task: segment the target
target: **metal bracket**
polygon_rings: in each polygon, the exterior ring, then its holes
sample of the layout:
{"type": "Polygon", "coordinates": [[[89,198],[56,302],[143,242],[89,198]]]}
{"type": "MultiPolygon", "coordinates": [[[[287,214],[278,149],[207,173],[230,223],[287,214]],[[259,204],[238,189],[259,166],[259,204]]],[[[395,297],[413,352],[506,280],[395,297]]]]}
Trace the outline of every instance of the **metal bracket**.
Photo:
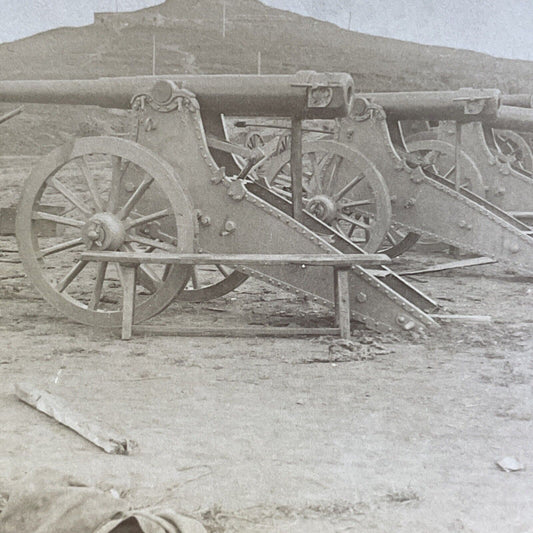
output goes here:
{"type": "Polygon", "coordinates": [[[199,104],[194,93],[178,86],[175,82],[166,80],[158,80],[154,86],[152,94],[142,93],[135,95],[131,100],[132,109],[137,110],[144,110],[145,106],[148,105],[157,112],[168,113],[183,108],[187,109],[192,112],[199,110],[199,104]]]}
{"type": "Polygon", "coordinates": [[[492,96],[466,96],[464,97],[458,97],[453,99],[453,101],[464,102],[464,115],[476,115],[480,114],[483,110],[487,101],[492,99],[492,96]]]}

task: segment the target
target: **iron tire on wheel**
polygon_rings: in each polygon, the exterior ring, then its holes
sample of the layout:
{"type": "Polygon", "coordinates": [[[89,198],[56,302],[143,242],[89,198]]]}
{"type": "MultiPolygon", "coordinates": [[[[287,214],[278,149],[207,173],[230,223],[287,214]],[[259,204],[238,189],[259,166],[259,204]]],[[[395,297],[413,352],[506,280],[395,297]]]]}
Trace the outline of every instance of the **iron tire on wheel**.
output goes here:
{"type": "MultiPolygon", "coordinates": [[[[190,288],[186,287],[177,295],[177,300],[187,302],[196,303],[209,301],[223,296],[233,291],[245,282],[249,276],[234,269],[231,273],[219,281],[203,287],[195,288],[190,288]]],[[[219,265],[220,268],[225,268],[223,265],[219,265]]]]}

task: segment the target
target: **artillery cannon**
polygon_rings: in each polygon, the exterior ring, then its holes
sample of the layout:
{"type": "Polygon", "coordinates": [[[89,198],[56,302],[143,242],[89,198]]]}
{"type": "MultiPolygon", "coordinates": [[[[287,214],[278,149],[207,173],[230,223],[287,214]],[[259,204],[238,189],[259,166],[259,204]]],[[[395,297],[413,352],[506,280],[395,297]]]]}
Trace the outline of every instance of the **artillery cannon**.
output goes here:
{"type": "Polygon", "coordinates": [[[483,185],[485,189],[485,198],[495,205],[515,216],[533,212],[533,182],[532,178],[533,162],[533,155],[527,142],[518,132],[533,132],[533,109],[503,105],[499,108],[497,116],[485,120],[466,123],[457,125],[444,119],[434,128],[408,139],[407,145],[412,145],[419,140],[423,142],[433,139],[446,143],[442,148],[442,152],[446,157],[442,158],[441,169],[452,166],[453,153],[457,150],[461,150],[473,161],[483,178],[483,185]]]}
{"type": "Polygon", "coordinates": [[[356,146],[368,156],[374,152],[370,159],[379,165],[391,191],[398,199],[393,209],[393,220],[405,229],[419,227],[423,235],[470,252],[491,257],[511,264],[520,265],[531,271],[533,243],[527,226],[510,216],[508,212],[529,211],[533,205],[533,180],[512,170],[505,174],[505,182],[498,182],[487,175],[487,169],[480,168],[471,151],[465,147],[465,131],[487,123],[497,124],[508,107],[499,105],[501,98],[498,91],[464,89],[456,92],[456,96],[445,92],[443,98],[465,106],[463,117],[457,111],[445,110],[444,104],[432,105],[431,98],[441,99],[440,94],[423,93],[422,101],[430,104],[417,107],[417,93],[400,93],[393,95],[376,93],[368,96],[366,110],[348,119],[343,119],[339,139],[345,142],[352,136],[356,146]],[[429,152],[447,149],[437,142],[424,146],[405,145],[399,120],[445,120],[463,142],[458,142],[448,154],[453,157],[453,165],[444,176],[434,172],[433,161],[422,161],[420,165],[406,153],[410,150],[424,148],[429,152]],[[429,195],[419,210],[412,208],[424,199],[424,194],[429,195]],[[405,167],[401,169],[396,155],[405,167]],[[493,238],[499,234],[499,242],[493,238]],[[404,168],[416,166],[409,171],[404,168]]]}
{"type": "MultiPolygon", "coordinates": [[[[181,76],[62,81],[0,81],[0,102],[84,104],[133,109],[137,113],[139,126],[135,142],[112,137],[91,137],[72,140],[37,162],[24,187],[17,212],[17,237],[20,255],[29,278],[48,301],[74,320],[102,327],[119,327],[122,314],[116,307],[116,288],[125,282],[122,268],[113,273],[113,260],[93,264],[82,258],[83,252],[184,252],[230,254],[329,254],[364,253],[355,243],[302,208],[302,202],[297,189],[301,179],[301,119],[343,117],[351,107],[353,90],[351,78],[344,74],[320,74],[305,72],[290,76],[181,76]],[[256,156],[231,145],[223,138],[222,114],[286,116],[292,119],[291,168],[294,189],[291,202],[251,179],[250,171],[256,156]],[[35,230],[35,222],[46,219],[66,228],[61,237],[44,240],[35,230]],[[39,207],[45,203],[63,207],[60,214],[50,214],[39,207]],[[232,156],[236,153],[252,159],[239,169],[232,156]]],[[[355,305],[352,315],[369,327],[384,331],[422,329],[436,324],[426,312],[434,308],[435,303],[383,266],[373,272],[354,266],[349,279],[348,293],[355,305]]],[[[323,267],[305,269],[292,265],[231,265],[236,272],[226,272],[226,265],[219,265],[225,280],[211,286],[206,298],[226,293],[249,275],[319,303],[331,304],[335,290],[323,267]]],[[[136,323],[149,318],[165,308],[182,291],[192,274],[188,265],[140,265],[135,314],[136,323]]],[[[333,146],[352,156],[351,149],[331,141],[333,146]]],[[[350,175],[352,189],[361,180],[350,175]]]]}
{"type": "MultiPolygon", "coordinates": [[[[502,105],[502,112],[498,119],[497,123],[492,130],[492,136],[489,132],[485,131],[485,135],[496,144],[497,149],[502,153],[512,166],[518,170],[533,177],[533,151],[531,125],[533,118],[530,109],[523,109],[532,107],[532,101],[533,97],[530,95],[512,95],[515,96],[522,96],[522,99],[513,98],[505,109],[502,105]],[[522,109],[514,109],[508,106],[514,106],[522,109]]],[[[489,148],[491,143],[489,140],[489,148]]]]}
{"type": "MultiPolygon", "coordinates": [[[[459,91],[410,93],[376,93],[356,96],[350,117],[340,119],[336,139],[357,152],[361,172],[368,176],[372,171],[376,179],[383,179],[391,206],[393,226],[387,234],[386,253],[392,256],[401,253],[413,245],[419,235],[480,255],[484,255],[533,272],[533,242],[528,227],[486,199],[487,192],[485,178],[466,150],[457,150],[435,140],[416,149],[426,151],[447,150],[459,164],[444,176],[436,173],[432,162],[410,154],[402,135],[400,120],[441,120],[452,118],[463,128],[481,121],[497,120],[500,107],[500,93],[496,90],[463,89],[459,91]]],[[[315,213],[320,219],[325,212],[331,225],[337,226],[344,221],[352,227],[344,227],[347,238],[358,221],[352,216],[346,216],[345,206],[336,203],[336,196],[343,185],[322,172],[318,165],[312,183],[310,195],[316,202],[309,200],[310,208],[318,207],[315,213]]],[[[511,185],[508,196],[523,210],[528,210],[533,197],[533,181],[526,176],[519,176],[516,192],[511,185]]],[[[273,166],[268,179],[273,186],[280,187],[279,171],[288,160],[288,153],[273,166]]],[[[351,206],[366,200],[352,196],[351,206]]],[[[310,152],[318,149],[310,145],[310,152]]]]}
{"type": "MultiPolygon", "coordinates": [[[[465,142],[476,154],[475,159],[479,161],[485,155],[490,152],[500,163],[511,165],[519,172],[532,175],[533,171],[533,152],[530,141],[533,118],[531,110],[533,102],[533,96],[529,94],[501,95],[501,106],[498,111],[497,117],[483,121],[483,126],[470,125],[462,129],[461,143],[465,142]]],[[[439,121],[426,123],[424,129],[406,138],[406,143],[440,139],[453,144],[453,124],[443,129],[449,133],[446,134],[438,129],[439,121]]],[[[489,179],[492,173],[488,171],[489,179]]]]}

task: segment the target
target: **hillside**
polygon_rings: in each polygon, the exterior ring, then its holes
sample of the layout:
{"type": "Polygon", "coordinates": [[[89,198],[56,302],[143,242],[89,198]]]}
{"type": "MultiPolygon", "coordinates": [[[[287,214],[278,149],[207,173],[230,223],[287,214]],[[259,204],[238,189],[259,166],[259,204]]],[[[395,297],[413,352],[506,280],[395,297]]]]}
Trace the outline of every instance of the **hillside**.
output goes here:
{"type": "MultiPolygon", "coordinates": [[[[329,23],[266,6],[257,0],[226,0],[226,37],[222,38],[222,0],[166,0],[163,4],[131,13],[95,14],[95,23],[81,28],[60,28],[0,46],[1,77],[5,79],[58,78],[89,78],[108,76],[151,74],[153,36],[156,42],[156,73],[254,73],[257,68],[257,53],[261,51],[262,73],[290,73],[300,69],[347,71],[353,74],[357,89],[363,91],[453,89],[466,86],[498,87],[506,92],[533,91],[533,62],[498,59],[484,54],[448,48],[426,46],[347,31],[329,23]]],[[[69,134],[79,128],[86,111],[41,109],[28,106],[29,116],[17,119],[22,134],[30,134],[39,126],[47,127],[54,137],[55,117],[61,116],[60,129],[69,134]]],[[[31,146],[17,134],[15,139],[1,133],[4,150],[16,149],[35,153],[35,143],[31,146]]],[[[94,117],[97,122],[106,120],[107,114],[99,110],[94,117]]]]}

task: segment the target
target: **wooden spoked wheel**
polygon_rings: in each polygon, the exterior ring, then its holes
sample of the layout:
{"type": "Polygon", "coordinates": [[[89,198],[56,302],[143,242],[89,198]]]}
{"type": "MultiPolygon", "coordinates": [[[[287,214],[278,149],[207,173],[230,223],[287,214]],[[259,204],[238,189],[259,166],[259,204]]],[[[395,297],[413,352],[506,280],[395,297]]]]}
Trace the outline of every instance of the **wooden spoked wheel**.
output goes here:
{"type": "Polygon", "coordinates": [[[533,155],[531,147],[524,137],[523,137],[518,133],[511,130],[494,130],[494,140],[504,156],[509,159],[510,163],[516,168],[527,173],[533,173],[533,155]]]}
{"type": "Polygon", "coordinates": [[[265,145],[265,142],[261,134],[257,132],[252,131],[247,134],[245,141],[245,147],[250,149],[254,149],[265,145]]]}
{"type": "MultiPolygon", "coordinates": [[[[150,150],[132,141],[111,137],[88,137],[75,140],[55,150],[37,164],[26,181],[17,211],[16,230],[19,252],[27,275],[46,300],[67,316],[79,322],[101,327],[117,327],[121,325],[122,275],[119,265],[107,263],[89,263],[79,258],[84,251],[193,252],[194,229],[192,204],[170,165],[150,150]],[[56,224],[56,237],[42,237],[38,231],[43,220],[56,224]]],[[[158,267],[144,266],[139,267],[136,294],[135,322],[139,322],[153,316],[165,308],[183,288],[190,276],[190,269],[184,266],[158,267]]]]}
{"type": "MultiPolygon", "coordinates": [[[[421,132],[410,137],[406,143],[410,156],[415,158],[412,162],[452,182],[455,180],[455,147],[448,143],[432,138],[436,133],[430,130],[421,132]]],[[[406,252],[416,244],[428,250],[436,248],[436,243],[427,239],[421,240],[417,233],[403,231],[399,229],[391,228],[380,251],[392,257],[396,257],[406,252]]],[[[460,189],[467,189],[481,197],[485,197],[485,189],[481,175],[476,165],[469,156],[463,153],[461,159],[462,168],[460,189]]]]}
{"type": "MultiPolygon", "coordinates": [[[[456,170],[455,151],[455,146],[444,141],[430,139],[428,140],[411,141],[406,144],[409,153],[417,157],[417,163],[423,168],[435,173],[453,183],[455,183],[456,170]]],[[[460,177],[459,190],[466,189],[483,198],[485,197],[486,192],[484,183],[480,172],[474,161],[464,152],[462,152],[459,161],[461,168],[460,177]]]]}
{"type": "MultiPolygon", "coordinates": [[[[303,143],[302,151],[303,181],[303,197],[304,209],[348,238],[368,252],[372,253],[378,250],[390,227],[392,214],[389,194],[385,181],[373,164],[357,151],[343,144],[330,140],[318,140],[303,143]]],[[[277,156],[275,165],[268,165],[267,182],[275,191],[289,199],[291,198],[291,180],[290,155],[287,151],[277,156]]]]}

